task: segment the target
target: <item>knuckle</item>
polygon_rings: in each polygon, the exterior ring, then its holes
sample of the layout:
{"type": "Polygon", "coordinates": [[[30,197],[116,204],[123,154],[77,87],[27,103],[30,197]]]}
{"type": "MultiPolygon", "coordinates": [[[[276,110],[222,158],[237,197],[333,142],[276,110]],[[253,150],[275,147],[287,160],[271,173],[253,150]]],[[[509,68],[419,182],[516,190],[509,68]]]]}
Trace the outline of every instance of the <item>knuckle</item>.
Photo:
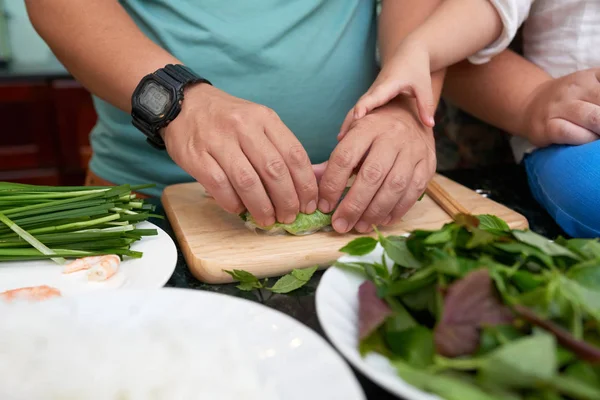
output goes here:
{"type": "Polygon", "coordinates": [[[274,215],[275,213],[274,207],[268,202],[269,203],[260,206],[259,211],[260,215],[262,215],[266,217],[270,217],[274,215]]]}
{"type": "Polygon", "coordinates": [[[237,170],[237,172],[235,175],[235,181],[238,187],[242,190],[249,190],[256,186],[258,179],[248,168],[242,167],[237,170]]]}
{"type": "Polygon", "coordinates": [[[279,119],[278,114],[272,109],[266,106],[262,105],[258,105],[258,113],[266,118],[271,119],[279,119]]]}
{"type": "Polygon", "coordinates": [[[228,124],[234,128],[240,128],[246,125],[248,121],[248,119],[244,112],[243,112],[239,110],[234,110],[229,113],[228,118],[228,124]]]}
{"type": "Polygon", "coordinates": [[[353,161],[353,157],[352,153],[349,149],[345,148],[341,148],[337,151],[336,151],[332,157],[331,162],[340,168],[346,169],[352,167],[353,161]]]}
{"type": "Polygon", "coordinates": [[[210,175],[209,176],[209,185],[211,188],[222,189],[226,188],[229,184],[228,178],[224,172],[220,170],[216,171],[212,171],[210,175]]]}
{"type": "Polygon", "coordinates": [[[312,194],[317,192],[318,191],[318,187],[315,180],[311,180],[306,182],[301,183],[299,188],[299,192],[307,194],[312,194]]]}
{"type": "Polygon", "coordinates": [[[309,165],[310,161],[306,152],[302,146],[298,144],[293,146],[289,149],[289,158],[291,163],[296,166],[302,166],[309,165]]]}
{"type": "Polygon", "coordinates": [[[366,219],[377,221],[383,220],[389,213],[389,210],[387,210],[380,205],[376,203],[373,203],[369,208],[367,212],[366,213],[366,219]]]}
{"type": "Polygon", "coordinates": [[[349,199],[345,207],[346,210],[348,215],[361,215],[365,208],[365,204],[361,201],[358,199],[349,199]]]}
{"type": "Polygon", "coordinates": [[[328,196],[333,194],[337,191],[340,190],[341,185],[338,185],[335,180],[330,178],[330,179],[323,178],[319,187],[320,195],[328,196]]]}
{"type": "Polygon", "coordinates": [[[290,197],[292,196],[284,198],[284,199],[281,206],[283,210],[297,212],[298,209],[299,211],[299,202],[297,198],[295,197],[290,197]]]}
{"type": "Polygon", "coordinates": [[[407,189],[408,183],[407,177],[401,174],[396,174],[391,177],[391,178],[388,185],[390,190],[394,193],[401,193],[405,191],[407,189]]]}
{"type": "Polygon", "coordinates": [[[416,190],[420,193],[421,193],[426,189],[428,182],[428,180],[424,177],[418,176],[413,179],[413,183],[416,190]]]}
{"type": "Polygon", "coordinates": [[[286,176],[287,168],[285,163],[282,159],[278,158],[266,163],[265,170],[269,177],[275,180],[280,180],[286,176]]]}
{"type": "Polygon", "coordinates": [[[382,181],[384,174],[383,169],[381,165],[377,163],[369,163],[362,166],[360,172],[361,176],[365,182],[372,185],[376,185],[382,181]]]}

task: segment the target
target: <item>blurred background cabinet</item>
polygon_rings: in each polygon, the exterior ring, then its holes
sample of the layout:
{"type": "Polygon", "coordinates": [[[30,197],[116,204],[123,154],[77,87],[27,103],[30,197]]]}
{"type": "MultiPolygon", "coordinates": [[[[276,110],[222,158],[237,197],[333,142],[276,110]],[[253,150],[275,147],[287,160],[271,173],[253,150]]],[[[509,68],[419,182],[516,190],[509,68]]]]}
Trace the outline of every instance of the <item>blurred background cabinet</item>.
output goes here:
{"type": "Polygon", "coordinates": [[[87,167],[91,154],[89,143],[89,134],[97,119],[89,93],[75,81],[66,76],[55,79],[36,79],[32,76],[7,79],[8,72],[3,70],[4,76],[0,83],[0,181],[8,181],[37,184],[58,185],[78,185],[83,184],[87,167]]]}

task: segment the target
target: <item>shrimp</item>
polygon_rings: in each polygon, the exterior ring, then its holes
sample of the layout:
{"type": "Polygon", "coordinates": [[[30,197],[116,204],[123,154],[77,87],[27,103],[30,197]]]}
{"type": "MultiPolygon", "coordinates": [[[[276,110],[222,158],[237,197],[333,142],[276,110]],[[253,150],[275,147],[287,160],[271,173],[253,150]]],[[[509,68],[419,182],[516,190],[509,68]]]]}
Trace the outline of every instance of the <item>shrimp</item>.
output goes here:
{"type": "Polygon", "coordinates": [[[120,262],[120,258],[116,255],[106,255],[101,257],[101,260],[95,264],[93,266],[87,274],[88,280],[93,281],[102,281],[106,280],[110,278],[117,272],[120,262]]]}
{"type": "Polygon", "coordinates": [[[63,271],[64,275],[65,274],[71,273],[83,270],[87,270],[91,268],[96,264],[101,261],[104,256],[92,256],[80,258],[66,265],[63,271]]]}
{"type": "Polygon", "coordinates": [[[62,297],[61,291],[55,288],[45,285],[39,286],[26,287],[15,289],[10,290],[0,293],[0,299],[4,300],[8,302],[15,300],[21,300],[40,301],[48,299],[54,297],[62,297]]]}

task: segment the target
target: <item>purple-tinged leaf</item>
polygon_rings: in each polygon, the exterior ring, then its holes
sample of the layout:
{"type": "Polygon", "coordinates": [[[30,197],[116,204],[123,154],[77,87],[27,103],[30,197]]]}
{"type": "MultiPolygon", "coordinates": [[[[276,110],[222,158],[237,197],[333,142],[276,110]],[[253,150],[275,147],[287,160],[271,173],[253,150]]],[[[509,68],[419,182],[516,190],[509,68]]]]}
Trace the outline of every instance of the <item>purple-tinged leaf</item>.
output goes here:
{"type": "Polygon", "coordinates": [[[571,351],[583,360],[595,364],[600,362],[600,349],[584,341],[577,339],[566,330],[553,322],[542,318],[525,306],[515,304],[514,309],[517,314],[530,323],[538,326],[552,333],[560,344],[571,351]]]}
{"type": "Polygon", "coordinates": [[[448,287],[442,318],[435,328],[434,335],[437,353],[447,357],[455,357],[472,354],[478,349],[480,336],[480,327],[510,324],[514,318],[511,311],[502,303],[498,297],[492,280],[487,269],[478,269],[468,274],[448,287]]]}
{"type": "Polygon", "coordinates": [[[377,296],[377,287],[372,281],[368,280],[360,285],[358,294],[359,300],[359,340],[363,340],[370,336],[373,332],[379,328],[392,313],[392,310],[385,301],[377,296]]]}

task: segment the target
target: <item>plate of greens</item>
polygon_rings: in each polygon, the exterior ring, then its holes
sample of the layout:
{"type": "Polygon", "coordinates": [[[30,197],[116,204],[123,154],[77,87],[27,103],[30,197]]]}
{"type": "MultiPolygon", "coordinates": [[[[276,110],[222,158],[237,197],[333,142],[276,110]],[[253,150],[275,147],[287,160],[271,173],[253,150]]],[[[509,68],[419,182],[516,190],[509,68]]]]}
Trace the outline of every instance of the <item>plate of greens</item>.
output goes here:
{"type": "Polygon", "coordinates": [[[28,185],[0,182],[0,293],[11,290],[23,290],[30,293],[36,288],[65,295],[120,287],[145,289],[162,287],[172,275],[177,261],[176,247],[170,236],[160,228],[148,221],[149,217],[162,217],[153,214],[154,206],[137,197],[133,192],[141,188],[127,185],[112,187],[63,187],[28,185]]]}
{"type": "Polygon", "coordinates": [[[362,237],[349,242],[341,251],[345,253],[322,277],[316,296],[317,314],[326,335],[350,363],[372,380],[392,393],[407,399],[422,400],[444,399],[453,400],[573,399],[578,400],[600,399],[600,241],[596,239],[565,239],[560,237],[553,241],[530,230],[511,230],[505,222],[493,215],[465,216],[435,231],[416,230],[405,236],[362,237]]]}

